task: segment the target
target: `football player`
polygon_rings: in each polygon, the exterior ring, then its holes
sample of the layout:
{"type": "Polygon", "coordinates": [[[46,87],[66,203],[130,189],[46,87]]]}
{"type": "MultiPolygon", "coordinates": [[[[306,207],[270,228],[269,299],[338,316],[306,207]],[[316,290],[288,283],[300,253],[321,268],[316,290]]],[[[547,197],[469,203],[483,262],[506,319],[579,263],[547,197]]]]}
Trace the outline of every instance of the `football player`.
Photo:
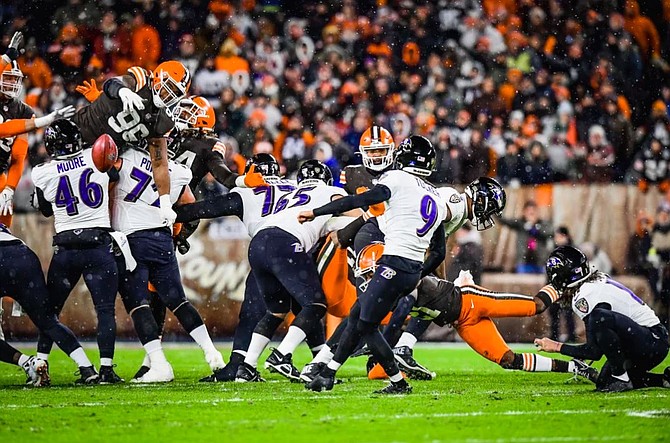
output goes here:
{"type": "MultiPolygon", "coordinates": [[[[481,177],[468,185],[462,194],[450,187],[438,188],[438,192],[446,203],[447,215],[443,224],[446,236],[451,235],[469,221],[480,230],[488,229],[494,225],[494,216],[500,216],[506,204],[506,194],[501,185],[493,179],[486,177],[481,177]]],[[[425,331],[430,322],[413,317],[399,339],[387,339],[390,344],[396,343],[393,351],[397,362],[401,369],[410,378],[428,380],[434,378],[435,374],[417,362],[413,357],[413,348],[419,338],[425,331]]],[[[302,371],[302,380],[312,379],[325,363],[329,362],[333,355],[331,349],[339,340],[339,335],[333,334],[322,351],[302,371]]],[[[444,257],[438,244],[431,244],[431,253],[424,263],[422,277],[431,273],[444,257]]],[[[358,220],[337,232],[337,241],[342,248],[348,246],[356,235],[356,230],[362,221],[358,220]]],[[[402,317],[397,316],[400,310],[397,306],[388,322],[404,321],[415,302],[415,297],[407,296],[400,300],[408,299],[402,309],[402,317]]],[[[386,375],[381,367],[371,358],[367,365],[370,378],[385,378],[386,375]]],[[[359,268],[359,279],[363,273],[359,268]]],[[[361,257],[360,252],[356,257],[361,257]]],[[[382,242],[374,242],[378,245],[382,242]]],[[[362,284],[368,284],[364,280],[362,284]]]]}
{"type": "MultiPolygon", "coordinates": [[[[126,309],[132,318],[139,337],[149,357],[150,370],[131,381],[142,383],[167,382],[174,378],[172,368],[165,358],[160,341],[160,331],[149,306],[148,281],[152,282],[164,304],[172,311],[182,326],[203,350],[207,362],[213,371],[223,368],[225,364],[220,353],[214,346],[200,315],[186,298],[182,284],[174,248],[171,230],[164,224],[164,215],[160,207],[161,197],[152,176],[152,162],[148,152],[134,147],[123,152],[116,167],[119,177],[112,190],[112,228],[127,235],[128,244],[137,265],[132,271],[126,269],[128,263],[119,266],[120,275],[119,288],[126,309]]],[[[192,178],[191,170],[183,165],[170,161],[170,203],[187,203],[195,200],[188,186],[192,178]]]]}
{"type": "MultiPolygon", "coordinates": [[[[236,382],[262,381],[256,367],[258,359],[273,334],[291,309],[292,299],[302,308],[290,327],[287,335],[266,361],[265,367],[277,372],[294,381],[299,381],[299,374],[292,363],[292,354],[295,348],[318,326],[326,310],[325,300],[314,262],[307,252],[326,232],[329,217],[323,218],[309,230],[301,229],[295,218],[301,207],[327,201],[336,196],[342,196],[345,192],[332,186],[332,176],[329,169],[316,160],[309,160],[299,167],[297,188],[291,183],[265,177],[270,186],[247,189],[235,189],[231,193],[212,200],[178,208],[178,221],[186,221],[196,218],[209,218],[227,215],[237,215],[245,224],[252,239],[249,248],[249,258],[255,283],[265,299],[268,311],[256,326],[243,362],[238,368],[236,382]]],[[[278,166],[273,159],[266,163],[267,167],[275,169],[274,174],[278,174],[278,166]]]]}
{"type": "Polygon", "coordinates": [[[160,216],[165,226],[171,226],[175,217],[170,197],[170,182],[168,166],[166,135],[174,125],[170,108],[175,106],[186,94],[190,86],[191,77],[189,71],[178,61],[167,61],[159,64],[152,73],[140,67],[130,67],[126,75],[107,80],[103,85],[103,93],[93,102],[77,111],[73,120],[81,130],[84,143],[91,144],[103,133],[107,133],[113,138],[120,150],[147,142],[152,166],[152,176],[158,191],[160,216]]]}
{"type": "MultiPolygon", "coordinates": [[[[100,383],[118,383],[123,381],[113,370],[116,328],[114,307],[118,285],[118,274],[116,262],[113,252],[109,211],[109,175],[97,170],[92,158],[92,148],[83,150],[81,133],[75,124],[68,120],[59,120],[47,128],[44,135],[45,147],[52,160],[37,166],[32,171],[32,179],[35,184],[37,199],[41,213],[46,217],[54,216],[55,234],[53,241],[54,251],[47,275],[47,285],[53,310],[59,315],[67,299],[80,277],[85,276],[84,281],[91,294],[97,314],[98,344],[100,355],[100,383]]],[[[38,345],[38,357],[47,361],[53,342],[47,334],[40,334],[38,345]]]]}
{"type": "Polygon", "coordinates": [[[555,352],[578,359],[599,360],[604,354],[606,361],[596,381],[596,390],[603,392],[618,392],[647,387],[670,387],[670,366],[665,368],[663,375],[649,372],[666,358],[669,351],[668,332],[650,307],[627,287],[590,266],[586,257],[577,247],[561,245],[553,251],[546,263],[546,270],[549,282],[555,288],[563,303],[571,305],[574,312],[584,321],[586,328],[586,344],[574,345],[558,342],[548,338],[536,339],[535,343],[542,351],[555,352]]]}
{"type": "MultiPolygon", "coordinates": [[[[28,148],[28,141],[26,135],[19,135],[0,138],[0,222],[9,227],[11,226],[13,210],[13,201],[14,191],[22,175],[28,148]]],[[[23,87],[23,75],[16,61],[12,61],[5,65],[0,75],[0,124],[15,119],[31,119],[34,115],[33,110],[17,98],[23,87]]]]}
{"type": "MultiPolygon", "coordinates": [[[[41,264],[36,254],[19,239],[13,235],[5,225],[0,224],[0,296],[10,296],[20,304],[22,308],[41,333],[48,335],[79,367],[79,378],[75,383],[82,384],[93,384],[99,382],[99,376],[72,331],[58,321],[56,314],[50,306],[49,295],[45,282],[41,264]]],[[[47,362],[40,359],[33,359],[28,366],[27,372],[31,383],[37,386],[45,386],[50,383],[47,362]]],[[[16,356],[16,350],[4,345],[4,339],[0,345],[0,360],[12,363],[16,356]]],[[[26,361],[23,357],[22,365],[25,371],[26,361]]]]}
{"type": "Polygon", "coordinates": [[[13,34],[13,35],[6,51],[0,58],[0,70],[4,70],[5,67],[18,59],[20,55],[19,48],[23,40],[23,36],[22,32],[18,31],[13,34]]]}
{"type": "Polygon", "coordinates": [[[348,323],[333,358],[317,377],[306,385],[310,389],[317,391],[333,389],[335,373],[351,354],[361,339],[365,341],[374,356],[389,376],[391,384],[378,392],[384,394],[402,394],[411,392],[411,387],[403,378],[390,347],[377,328],[398,298],[410,293],[416,286],[424,269],[424,256],[430,244],[442,246],[437,249],[446,250],[444,229],[442,223],[447,214],[446,205],[436,188],[423,179],[431,174],[435,164],[435,151],[430,141],[420,136],[411,136],[401,144],[395,159],[397,169],[390,170],[383,174],[372,189],[359,195],[345,197],[313,210],[304,211],[299,214],[299,222],[304,223],[324,215],[340,213],[349,210],[384,202],[385,210],[378,220],[386,242],[386,251],[371,281],[360,295],[350,314],[348,323]]]}

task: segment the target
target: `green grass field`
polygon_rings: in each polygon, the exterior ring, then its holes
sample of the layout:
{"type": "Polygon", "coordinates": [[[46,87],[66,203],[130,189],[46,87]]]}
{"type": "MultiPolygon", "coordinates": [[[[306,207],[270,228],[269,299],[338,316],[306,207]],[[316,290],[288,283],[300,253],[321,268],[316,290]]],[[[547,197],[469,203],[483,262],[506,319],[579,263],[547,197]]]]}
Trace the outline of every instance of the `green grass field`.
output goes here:
{"type": "MultiPolygon", "coordinates": [[[[53,387],[44,389],[24,388],[24,372],[7,365],[0,366],[0,442],[39,441],[57,442],[172,441],[204,442],[213,441],[236,442],[262,441],[319,442],[343,441],[368,442],[574,442],[581,441],[670,442],[670,390],[654,389],[607,395],[593,392],[593,384],[570,382],[565,374],[534,374],[504,371],[465,348],[424,346],[416,350],[415,357],[438,374],[437,380],[425,382],[413,381],[414,393],[403,397],[378,397],[370,393],[384,385],[382,381],[368,381],[364,376],[364,358],[350,360],[338,374],[347,382],[326,393],[312,393],[275,375],[264,374],[269,382],[262,384],[200,384],[196,380],[209,372],[198,348],[168,348],[166,354],[175,369],[176,380],[170,384],[155,386],[134,385],[74,387],[74,366],[59,350],[51,359],[53,387]]],[[[129,380],[141,361],[143,353],[140,349],[117,349],[118,374],[129,380]]],[[[299,367],[308,360],[308,352],[302,348],[294,360],[299,367]]],[[[89,349],[90,356],[97,362],[97,351],[89,349]]]]}

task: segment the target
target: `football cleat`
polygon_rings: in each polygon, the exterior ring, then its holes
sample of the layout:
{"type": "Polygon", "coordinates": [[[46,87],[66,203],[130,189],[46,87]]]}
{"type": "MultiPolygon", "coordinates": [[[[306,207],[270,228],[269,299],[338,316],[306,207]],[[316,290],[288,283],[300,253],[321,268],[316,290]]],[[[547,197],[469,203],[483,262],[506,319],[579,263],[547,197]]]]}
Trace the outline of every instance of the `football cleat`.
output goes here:
{"type": "Polygon", "coordinates": [[[395,359],[399,366],[400,370],[406,374],[408,378],[419,380],[432,380],[436,377],[435,373],[430,371],[417,362],[413,357],[413,350],[407,346],[401,346],[393,349],[395,359]]]}
{"type": "Polygon", "coordinates": [[[303,382],[308,383],[312,381],[323,369],[327,364],[320,362],[318,363],[310,363],[306,365],[303,369],[300,374],[300,378],[303,382]]]}
{"type": "Polygon", "coordinates": [[[332,390],[335,383],[334,375],[325,375],[319,374],[311,381],[305,384],[305,388],[317,392],[327,391],[332,390]]]}
{"type": "Polygon", "coordinates": [[[32,356],[21,366],[27,376],[26,384],[38,387],[50,386],[50,378],[48,370],[48,362],[42,359],[32,356]]]}
{"type": "Polygon", "coordinates": [[[94,367],[94,366],[85,367],[81,366],[75,374],[81,377],[75,380],[75,384],[83,384],[87,385],[98,384],[100,380],[100,378],[94,367]]]}
{"type": "Polygon", "coordinates": [[[357,349],[352,353],[351,358],[354,358],[367,355],[371,355],[371,352],[368,347],[367,344],[365,344],[357,349]]]}
{"type": "Polygon", "coordinates": [[[135,374],[132,378],[133,379],[138,379],[140,378],[150,370],[150,367],[148,366],[142,365],[135,374]]]}
{"type": "Polygon", "coordinates": [[[264,367],[271,372],[275,372],[280,374],[287,378],[292,382],[301,382],[300,373],[292,362],[292,355],[290,354],[282,355],[277,349],[273,348],[272,352],[265,362],[264,367]]]}
{"type": "Polygon", "coordinates": [[[234,365],[229,362],[229,364],[222,368],[216,370],[208,376],[201,378],[198,382],[207,382],[211,383],[218,382],[230,382],[235,381],[235,378],[239,365],[234,365]]]}
{"type": "Polygon", "coordinates": [[[234,381],[239,383],[256,382],[266,382],[260,375],[257,369],[248,364],[244,362],[239,365],[234,381]]]}
{"type": "Polygon", "coordinates": [[[584,362],[577,359],[573,359],[574,367],[573,374],[583,377],[594,383],[596,383],[599,375],[598,370],[588,365],[584,362]]]}
{"type": "Polygon", "coordinates": [[[155,364],[145,373],[141,376],[137,378],[133,378],[130,383],[161,383],[170,382],[174,380],[174,374],[171,365],[167,362],[159,364],[155,364]]]}
{"type": "Polygon", "coordinates": [[[596,391],[601,392],[623,392],[635,389],[631,381],[623,381],[612,377],[607,384],[600,387],[596,388],[596,391]]]}
{"type": "Polygon", "coordinates": [[[116,384],[126,382],[119,375],[115,373],[113,366],[101,366],[99,373],[100,380],[100,384],[116,384]]]}
{"type": "Polygon", "coordinates": [[[401,395],[408,394],[412,392],[412,387],[413,386],[409,385],[404,379],[398,382],[392,382],[384,388],[373,392],[376,394],[387,395],[401,395]]]}
{"type": "Polygon", "coordinates": [[[670,388],[670,366],[669,366],[665,368],[663,375],[664,378],[663,385],[664,388],[670,388]]]}

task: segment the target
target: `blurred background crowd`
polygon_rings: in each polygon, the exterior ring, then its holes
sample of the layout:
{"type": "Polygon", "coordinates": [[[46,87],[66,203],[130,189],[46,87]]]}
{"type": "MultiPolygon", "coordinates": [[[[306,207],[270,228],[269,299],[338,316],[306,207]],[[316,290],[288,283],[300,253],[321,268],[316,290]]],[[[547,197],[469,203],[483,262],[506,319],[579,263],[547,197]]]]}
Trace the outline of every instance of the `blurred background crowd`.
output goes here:
{"type": "MultiPolygon", "coordinates": [[[[124,73],[131,65],[152,69],[163,60],[178,59],[192,72],[191,93],[206,97],[216,109],[216,131],[228,146],[227,161],[234,172],[243,167],[245,159],[258,152],[273,153],[289,176],[304,159],[316,158],[328,164],[337,180],[341,167],[362,162],[357,154],[360,135],[374,122],[389,128],[398,144],[412,132],[431,138],[437,150],[437,168],[430,180],[437,184],[463,184],[483,175],[493,176],[509,187],[561,182],[634,184],[643,192],[658,192],[662,202],[656,214],[639,214],[624,271],[648,276],[653,293],[662,300],[667,315],[670,300],[670,0],[341,0],[304,2],[284,0],[8,0],[0,3],[1,46],[6,46],[13,32],[21,29],[27,37],[19,64],[25,76],[23,98],[39,115],[70,104],[81,106],[87,102],[74,88],[85,80],[94,79],[100,89],[106,78],[124,73]]],[[[517,233],[516,272],[541,273],[548,245],[573,242],[567,225],[555,227],[539,218],[535,202],[528,201],[520,218],[501,222],[517,233]]],[[[454,261],[472,270],[481,265],[481,241],[477,233],[466,230],[458,235],[454,261]]],[[[29,211],[30,169],[46,157],[39,133],[31,135],[29,164],[15,199],[15,209],[29,211]]],[[[602,267],[608,267],[608,257],[594,245],[579,245],[602,267]]],[[[219,193],[218,186],[211,178],[201,186],[201,193],[219,193]]]]}

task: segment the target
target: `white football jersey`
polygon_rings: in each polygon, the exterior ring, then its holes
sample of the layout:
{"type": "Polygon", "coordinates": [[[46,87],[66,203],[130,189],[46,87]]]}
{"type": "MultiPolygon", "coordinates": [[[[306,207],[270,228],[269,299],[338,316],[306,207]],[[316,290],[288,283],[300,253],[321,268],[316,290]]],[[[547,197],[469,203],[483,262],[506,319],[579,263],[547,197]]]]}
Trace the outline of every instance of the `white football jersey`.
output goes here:
{"type": "MultiPolygon", "coordinates": [[[[112,192],[112,226],[114,230],[122,232],[126,235],[137,231],[164,227],[159,207],[159,195],[153,179],[151,160],[147,153],[133,149],[128,149],[119,157],[123,160],[119,173],[119,180],[112,192]]],[[[170,199],[173,204],[178,200],[184,187],[188,185],[192,177],[191,170],[186,166],[170,160],[168,164],[170,179],[170,199]]]]}
{"type": "Polygon", "coordinates": [[[55,229],[56,233],[75,229],[98,228],[110,228],[109,201],[109,176],[105,173],[98,171],[92,160],[92,149],[85,149],[76,156],[66,159],[55,159],[37,166],[32,171],[32,179],[36,187],[42,190],[46,200],[51,203],[53,209],[55,229]]]}
{"type": "Polygon", "coordinates": [[[346,193],[343,189],[320,183],[316,184],[303,182],[294,190],[276,201],[273,213],[267,216],[258,230],[277,227],[293,235],[299,240],[305,251],[310,250],[318,240],[327,234],[330,226],[331,215],[318,216],[312,221],[301,225],[298,221],[298,214],[303,211],[312,210],[331,202],[333,196],[337,195],[345,197],[346,193]]]}
{"type": "Polygon", "coordinates": [[[382,175],[377,183],[388,187],[392,193],[390,199],[384,202],[385,212],[377,218],[379,222],[379,226],[385,236],[384,255],[398,256],[420,262],[424,262],[424,257],[430,243],[433,233],[446,217],[446,203],[435,187],[420,178],[402,170],[390,170],[382,175]]]}
{"type": "Polygon", "coordinates": [[[275,209],[275,203],[297,187],[296,182],[274,177],[266,177],[265,180],[271,186],[267,187],[247,188],[236,187],[229,192],[240,194],[243,204],[243,212],[242,221],[247,229],[249,236],[252,237],[259,231],[264,224],[267,218],[275,209]]]}
{"type": "Polygon", "coordinates": [[[445,232],[447,236],[452,234],[462,227],[468,220],[466,216],[467,213],[466,208],[467,203],[465,194],[459,193],[456,189],[449,187],[440,187],[442,188],[437,188],[438,192],[444,201],[445,201],[450,213],[450,219],[445,220],[444,224],[445,232]]]}
{"type": "Polygon", "coordinates": [[[647,305],[629,289],[620,283],[612,279],[607,276],[603,275],[603,277],[591,282],[583,283],[573,298],[572,303],[573,310],[582,320],[591,313],[595,306],[601,303],[608,303],[611,307],[612,311],[627,316],[640,325],[648,327],[654,326],[660,323],[660,321],[651,308],[647,305]]]}

